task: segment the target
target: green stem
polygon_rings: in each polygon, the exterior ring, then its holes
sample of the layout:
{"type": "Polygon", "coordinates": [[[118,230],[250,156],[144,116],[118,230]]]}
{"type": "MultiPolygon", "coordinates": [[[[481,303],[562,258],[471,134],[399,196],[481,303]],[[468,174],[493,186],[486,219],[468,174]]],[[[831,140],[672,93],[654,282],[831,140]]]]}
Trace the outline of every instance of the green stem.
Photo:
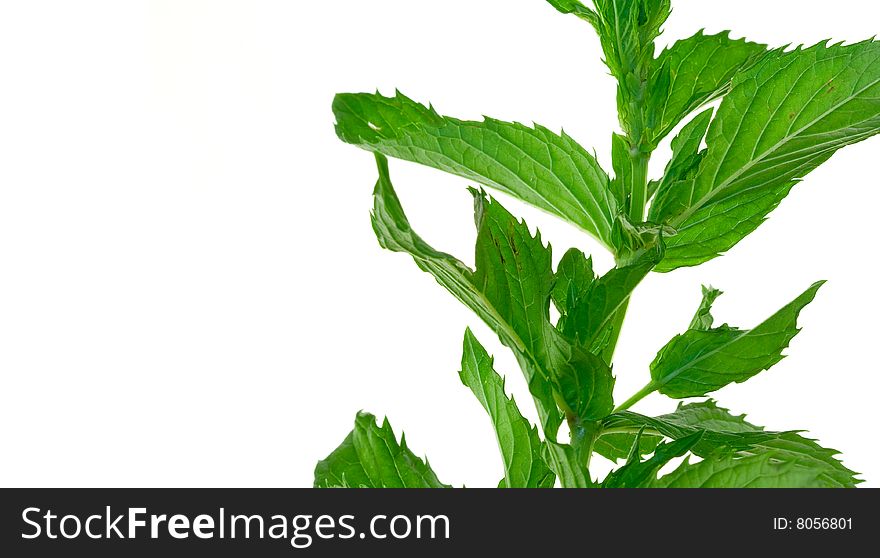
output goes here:
{"type": "Polygon", "coordinates": [[[641,152],[638,146],[630,146],[630,153],[632,172],[633,173],[630,194],[630,220],[634,223],[640,223],[644,221],[644,213],[647,203],[648,187],[648,167],[650,155],[641,152]]]}
{"type": "Polygon", "coordinates": [[[619,412],[628,409],[643,398],[657,390],[659,386],[655,385],[652,381],[643,388],[623,403],[616,408],[613,412],[619,412]]]}
{"type": "Polygon", "coordinates": [[[587,423],[583,422],[577,417],[569,417],[568,421],[571,435],[571,445],[574,449],[579,462],[588,472],[589,468],[594,444],[599,435],[600,431],[599,423],[595,423],[591,422],[587,423]]]}

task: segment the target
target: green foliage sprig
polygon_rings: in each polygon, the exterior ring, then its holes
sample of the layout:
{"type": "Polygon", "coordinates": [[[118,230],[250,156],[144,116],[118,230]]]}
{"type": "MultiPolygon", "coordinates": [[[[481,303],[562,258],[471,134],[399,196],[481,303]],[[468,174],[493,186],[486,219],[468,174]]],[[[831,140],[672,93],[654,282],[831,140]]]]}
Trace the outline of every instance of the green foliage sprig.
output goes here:
{"type": "MultiPolygon", "coordinates": [[[[654,44],[671,12],[670,0],[594,0],[592,8],[576,0],[547,0],[561,12],[573,14],[591,24],[599,36],[606,63],[618,84],[617,105],[622,133],[613,134],[613,178],[571,137],[540,127],[494,120],[464,121],[443,115],[402,95],[339,94],[333,104],[339,138],[374,153],[380,176],[374,192],[373,228],[383,249],[404,253],[483,320],[516,356],[538,411],[540,431],[522,416],[486,351],[469,330],[465,332],[460,378],[488,413],[496,433],[503,464],[502,487],[662,487],[852,487],[861,481],[828,450],[797,432],[775,432],[754,425],[707,400],[681,404],[674,413],[650,418],[628,409],[654,391],[675,399],[703,397],[729,384],[744,381],[776,364],[798,330],[797,317],[823,284],[816,283],[751,330],[714,324],[711,308],[720,291],[708,287],[689,327],[657,352],[646,387],[615,408],[611,360],[631,294],[647,274],[698,265],[724,253],[757,228],[802,178],[843,147],[880,132],[880,43],[872,40],[850,45],[822,43],[806,48],[768,50],[765,45],[700,32],[656,54],[654,44]],[[433,248],[412,229],[391,183],[387,156],[435,167],[510,195],[576,225],[611,251],[618,265],[597,277],[590,258],[571,248],[553,270],[550,247],[482,190],[473,189],[477,232],[475,269],[433,248]],[[673,153],[662,177],[650,180],[648,163],[659,142],[685,122],[671,143],[673,153]],[[588,468],[593,453],[625,462],[601,481],[592,477],[588,468]],[[688,456],[673,473],[657,478],[661,467],[681,456],[688,456]],[[569,440],[558,439],[562,423],[568,423],[569,440]],[[550,304],[559,311],[559,320],[551,320],[550,304]],[[718,109],[703,107],[720,98],[718,109]]],[[[371,415],[359,414],[352,434],[315,469],[316,487],[444,487],[429,466],[398,441],[387,421],[380,427],[371,415]]]]}

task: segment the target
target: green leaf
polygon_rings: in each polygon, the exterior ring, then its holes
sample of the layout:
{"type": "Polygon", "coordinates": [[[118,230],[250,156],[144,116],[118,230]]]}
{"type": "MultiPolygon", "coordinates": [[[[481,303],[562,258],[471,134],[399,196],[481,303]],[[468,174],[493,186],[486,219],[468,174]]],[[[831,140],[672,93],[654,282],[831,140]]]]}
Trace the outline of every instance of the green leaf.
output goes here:
{"type": "MultiPolygon", "coordinates": [[[[584,326],[579,324],[584,318],[580,316],[588,304],[592,288],[597,279],[592,267],[592,261],[579,250],[572,248],[563,256],[558,267],[552,297],[555,305],[561,314],[556,328],[569,338],[581,344],[594,354],[600,355],[607,364],[610,360],[608,354],[614,338],[615,328],[620,323],[613,318],[603,329],[590,333],[584,326]]],[[[624,312],[621,307],[617,312],[624,312]]]]}
{"type": "Polygon", "coordinates": [[[379,427],[374,416],[367,413],[359,413],[356,418],[354,430],[348,435],[341,445],[325,459],[319,462],[315,470],[314,487],[319,488],[445,488],[449,487],[439,481],[427,462],[414,455],[407,447],[404,437],[398,442],[387,419],[379,427]]]}
{"type": "MultiPolygon", "coordinates": [[[[630,429],[631,434],[616,434],[618,446],[628,439],[632,445],[636,433],[648,427],[654,435],[650,442],[659,440],[658,434],[676,440],[681,439],[702,431],[702,438],[690,449],[695,455],[708,458],[715,455],[730,454],[745,456],[760,453],[773,453],[777,461],[798,463],[815,471],[824,486],[843,487],[853,487],[861,481],[855,477],[855,473],[843,465],[836,457],[839,452],[833,449],[825,448],[796,432],[781,432],[767,431],[746,421],[744,415],[737,416],[709,401],[680,405],[675,412],[653,418],[626,411],[611,415],[603,421],[603,429],[614,431],[630,429]]],[[[641,451],[642,456],[654,450],[644,441],[647,433],[642,436],[641,451]]]]}
{"type": "Polygon", "coordinates": [[[659,419],[678,426],[693,427],[719,432],[732,432],[736,433],[753,432],[763,432],[764,428],[750,423],[745,420],[745,415],[733,415],[726,409],[719,407],[714,400],[710,399],[702,402],[686,403],[679,403],[675,412],[657,417],[659,419]]]}
{"type": "MultiPolygon", "coordinates": [[[[855,478],[856,473],[846,467],[835,457],[839,452],[835,450],[821,447],[813,440],[808,439],[796,432],[781,432],[762,440],[755,440],[755,446],[769,451],[773,451],[790,459],[799,461],[821,471],[826,484],[843,487],[853,487],[862,481],[855,478]]],[[[685,405],[681,404],[675,412],[658,418],[682,426],[689,426],[721,432],[745,433],[750,432],[766,432],[763,428],[747,422],[744,415],[734,416],[726,409],[719,407],[713,400],[685,405]]]]}
{"type": "Polygon", "coordinates": [[[641,448],[643,454],[652,451],[656,446],[652,439],[648,444],[645,438],[651,436],[658,442],[664,437],[676,440],[684,438],[702,430],[706,432],[692,450],[696,455],[704,456],[722,449],[728,452],[733,452],[749,450],[766,441],[777,438],[781,433],[756,430],[733,432],[722,430],[713,430],[695,425],[683,424],[670,414],[657,417],[649,417],[630,411],[619,411],[602,420],[602,431],[599,439],[604,439],[607,433],[626,433],[632,449],[636,434],[643,429],[641,448]]]}
{"type": "Polygon", "coordinates": [[[650,486],[657,481],[657,474],[659,470],[673,459],[685,455],[692,447],[698,443],[703,434],[702,430],[695,433],[669,443],[664,443],[657,446],[652,457],[645,461],[639,461],[640,435],[635,436],[632,458],[627,464],[609,474],[602,484],[602,488],[638,488],[650,486]]]}
{"type": "MultiPolygon", "coordinates": [[[[586,297],[596,277],[592,267],[592,259],[587,257],[579,249],[571,248],[563,256],[558,265],[553,288],[551,293],[553,302],[559,311],[563,320],[570,310],[580,304],[586,297]]],[[[565,329],[560,322],[559,329],[564,331],[565,329]]]]}
{"type": "Polygon", "coordinates": [[[558,334],[554,328],[554,335],[549,335],[549,361],[553,370],[555,391],[558,395],[558,401],[562,409],[570,417],[576,417],[584,422],[596,421],[609,415],[614,407],[612,397],[614,378],[608,365],[598,356],[558,334]]]}
{"type": "Polygon", "coordinates": [[[717,298],[723,293],[719,290],[711,287],[702,286],[702,301],[689,327],[690,330],[707,331],[711,329],[714,323],[714,319],[711,313],[712,306],[717,298]]]}
{"type": "Polygon", "coordinates": [[[544,456],[546,461],[559,479],[562,488],[593,488],[597,485],[590,477],[589,472],[581,465],[576,451],[571,445],[558,443],[547,440],[545,444],[544,456]]]}
{"type": "Polygon", "coordinates": [[[508,194],[569,221],[612,248],[610,237],[616,206],[609,187],[609,179],[594,157],[566,134],[558,135],[541,126],[530,127],[516,123],[508,123],[488,118],[481,122],[465,121],[439,115],[433,108],[423,106],[399,93],[394,97],[384,97],[378,94],[339,94],[333,102],[337,133],[342,140],[371,151],[433,167],[477,182],[508,194]]]}
{"type": "Polygon", "coordinates": [[[583,381],[588,374],[591,378],[590,387],[580,395],[586,418],[600,418],[607,415],[613,407],[612,397],[613,377],[608,366],[597,357],[567,340],[549,321],[549,308],[553,279],[550,248],[544,246],[539,236],[532,237],[525,222],[519,222],[496,201],[490,202],[483,193],[474,191],[477,238],[475,272],[453,257],[433,249],[413,232],[391,184],[386,159],[377,154],[380,176],[374,196],[373,226],[381,245],[390,250],[410,254],[421,269],[433,275],[439,283],[470,308],[494,330],[504,344],[513,350],[525,374],[530,390],[536,401],[545,436],[553,440],[563,417],[556,406],[557,380],[577,375],[583,381]]]}
{"type": "MultiPolygon", "coordinates": [[[[741,192],[734,196],[718,200],[706,205],[694,213],[684,225],[678,225],[676,235],[667,239],[665,259],[655,267],[655,271],[663,273],[683,267],[699,265],[716,257],[732,247],[746,236],[758,228],[789,193],[796,183],[795,181],[779,185],[756,188],[741,192]]],[[[686,181],[678,184],[687,188],[692,181],[686,181]]]]}
{"type": "Polygon", "coordinates": [[[712,456],[694,464],[686,462],[673,472],[661,478],[652,485],[658,488],[831,488],[817,471],[796,461],[783,461],[773,452],[761,452],[757,454],[747,456],[729,455],[712,456]]]}
{"type": "MultiPolygon", "coordinates": [[[[783,358],[782,352],[798,332],[797,319],[802,309],[813,300],[818,290],[824,282],[817,282],[797,298],[752,330],[741,330],[725,325],[710,330],[692,329],[673,338],[658,354],[651,366],[652,384],[662,393],[674,398],[681,398],[701,396],[721,388],[733,382],[740,383],[771,367],[783,358]]],[[[708,313],[709,307],[704,300],[701,312],[708,313]]]]}
{"type": "Polygon", "coordinates": [[[508,488],[552,488],[555,482],[555,477],[545,462],[543,456],[543,446],[537,431],[521,414],[514,400],[506,396],[503,378],[493,370],[493,360],[468,328],[465,334],[460,377],[465,386],[469,387],[491,418],[503,460],[505,473],[502,486],[508,488]]]}
{"type": "Polygon", "coordinates": [[[701,31],[690,38],[678,41],[662,52],[655,61],[649,84],[649,118],[653,123],[653,143],[657,142],[671,132],[686,116],[727,92],[734,76],[767,50],[765,45],[730,39],[729,32],[706,36],[701,31]]]}
{"type": "MultiPolygon", "coordinates": [[[[616,461],[622,459],[626,459],[631,453],[637,433],[639,427],[632,427],[630,433],[602,433],[598,439],[594,442],[593,449],[595,452],[612,461],[616,461]]],[[[652,453],[661,442],[664,437],[650,434],[643,434],[640,439],[640,455],[646,455],[652,453]]]]}
{"type": "Polygon", "coordinates": [[[694,178],[705,152],[699,149],[711,121],[713,109],[708,109],[698,115],[682,129],[680,133],[671,141],[672,157],[666,168],[663,178],[656,186],[656,192],[648,216],[648,220],[662,223],[664,214],[672,212],[666,205],[677,200],[676,194],[678,189],[691,187],[686,182],[694,178]]]}
{"type": "Polygon", "coordinates": [[[519,222],[497,202],[489,203],[483,194],[476,195],[476,217],[478,233],[474,282],[482,288],[491,300],[514,301],[505,305],[512,311],[508,321],[516,327],[519,323],[520,336],[539,363],[539,368],[553,385],[570,412],[585,421],[596,420],[609,414],[613,407],[611,395],[614,381],[610,369],[600,358],[562,336],[549,322],[549,305],[553,284],[550,249],[543,246],[539,236],[532,238],[524,222],[519,222]]]}
{"type": "Polygon", "coordinates": [[[665,220],[680,233],[668,240],[666,258],[657,268],[660,272],[707,261],[728,250],[760,225],[797,182],[843,147],[862,141],[880,132],[880,42],[867,41],[846,46],[821,43],[809,48],[799,48],[790,52],[774,51],[763,57],[755,65],[734,78],[731,92],[725,96],[707,134],[707,151],[695,178],[687,188],[677,188],[675,203],[665,204],[676,211],[664,214],[665,220]]]}
{"type": "Polygon", "coordinates": [[[575,340],[595,354],[602,354],[611,336],[614,318],[619,310],[624,309],[632,292],[650,272],[660,257],[660,253],[653,250],[632,265],[612,269],[600,278],[588,279],[587,268],[592,273],[591,263],[578,250],[569,250],[561,261],[557,278],[558,289],[566,289],[570,293],[565,297],[564,304],[559,305],[560,315],[559,329],[568,337],[575,340]],[[565,277],[569,276],[576,277],[580,275],[576,284],[565,277]],[[559,271],[563,274],[560,280],[559,271]]]}
{"type": "Polygon", "coordinates": [[[635,160],[630,153],[631,148],[627,138],[615,132],[612,137],[612,166],[615,176],[611,183],[611,189],[620,212],[629,216],[631,205],[631,197],[630,188],[636,178],[635,160]]]}
{"type": "Polygon", "coordinates": [[[596,19],[594,25],[600,37],[607,64],[618,80],[625,83],[628,74],[653,57],[654,49],[653,41],[660,33],[660,29],[671,13],[670,0],[594,0],[596,19]]]}

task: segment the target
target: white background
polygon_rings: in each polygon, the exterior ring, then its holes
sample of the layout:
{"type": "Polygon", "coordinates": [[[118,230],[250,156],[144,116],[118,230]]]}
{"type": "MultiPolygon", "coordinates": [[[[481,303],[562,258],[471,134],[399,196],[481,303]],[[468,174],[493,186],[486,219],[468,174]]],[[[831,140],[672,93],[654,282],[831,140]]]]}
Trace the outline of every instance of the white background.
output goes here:
{"type": "MultiPolygon", "coordinates": [[[[37,1],[0,3],[0,412],[1,484],[53,486],[309,486],[314,466],[348,434],[357,409],[387,416],[446,483],[493,487],[502,475],[491,427],[481,408],[457,378],[463,330],[469,324],[492,353],[525,413],[536,416],[514,361],[474,316],[404,256],[380,250],[368,222],[375,168],[370,155],[335,139],[330,104],[335,91],[401,91],[448,114],[470,119],[488,115],[565,129],[609,166],[610,136],[616,125],[613,81],[600,61],[599,44],[588,25],[537,0],[161,1],[37,1]]],[[[634,298],[615,362],[618,402],[645,384],[655,351],[686,326],[699,300],[700,283],[711,283],[728,293],[717,302],[717,319],[750,328],[820,278],[830,282],[802,316],[803,333],[791,344],[790,356],[768,373],[716,393],[721,404],[773,429],[806,428],[824,444],[844,451],[846,465],[865,474],[866,486],[880,486],[876,428],[878,390],[876,255],[877,164],[880,139],[845,149],[798,187],[764,226],[725,256],[698,268],[649,277],[634,298]]],[[[772,45],[869,38],[880,31],[880,5],[862,0],[677,1],[663,41],[724,29],[772,45]]],[[[434,245],[472,263],[474,232],[466,181],[406,163],[392,162],[392,175],[415,228],[434,245]]],[[[593,253],[602,271],[612,263],[594,242],[555,219],[502,197],[502,201],[552,243],[556,259],[571,245],[593,253]]],[[[676,403],[654,394],[634,409],[650,413],[670,411],[676,403]]],[[[666,146],[656,156],[655,174],[665,165],[666,146]]]]}

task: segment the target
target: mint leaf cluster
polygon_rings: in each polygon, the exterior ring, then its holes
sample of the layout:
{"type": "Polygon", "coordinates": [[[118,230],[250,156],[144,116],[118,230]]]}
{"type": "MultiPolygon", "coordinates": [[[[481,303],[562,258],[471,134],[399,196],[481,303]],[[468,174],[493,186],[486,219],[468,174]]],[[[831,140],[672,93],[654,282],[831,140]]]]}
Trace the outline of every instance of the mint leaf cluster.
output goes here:
{"type": "MultiPolygon", "coordinates": [[[[379,177],[374,193],[373,228],[382,248],[405,254],[487,324],[517,359],[540,417],[538,426],[524,418],[483,346],[469,330],[465,332],[459,377],[485,410],[497,436],[502,466],[500,488],[579,487],[854,487],[860,480],[837,459],[837,453],[798,433],[770,431],[728,411],[705,397],[728,384],[743,382],[775,365],[798,332],[798,315],[816,296],[823,282],[817,282],[751,329],[715,323],[711,306],[722,292],[706,287],[689,327],[660,348],[654,361],[645,365],[651,377],[644,388],[615,406],[613,356],[631,293],[648,274],[699,265],[723,254],[756,229],[803,178],[841,148],[880,133],[880,43],[872,40],[848,45],[823,42],[810,47],[768,49],[766,45],[699,32],[658,53],[654,44],[671,12],[670,0],[594,0],[591,7],[576,0],[547,0],[560,12],[577,16],[596,30],[610,74],[616,79],[620,131],[614,134],[610,172],[570,136],[541,127],[496,120],[466,121],[448,117],[401,94],[339,94],[333,102],[338,137],[375,154],[379,177]],[[437,250],[414,231],[394,190],[387,158],[416,162],[471,180],[477,235],[473,270],[456,257],[437,250]],[[503,192],[567,221],[596,239],[615,256],[616,268],[599,277],[590,258],[572,247],[553,270],[551,248],[482,188],[503,192]],[[629,409],[653,392],[675,399],[703,398],[666,415],[648,418],[629,409]],[[648,164],[659,143],[678,128],[663,176],[649,177],[648,164]],[[590,458],[597,453],[621,465],[602,480],[590,474],[590,458]],[[659,473],[672,459],[686,457],[671,474],[659,473]],[[551,319],[551,304],[560,318],[551,319]]],[[[315,469],[315,487],[445,487],[426,461],[414,455],[385,422],[380,426],[372,415],[359,414],[352,434],[315,469]]]]}

